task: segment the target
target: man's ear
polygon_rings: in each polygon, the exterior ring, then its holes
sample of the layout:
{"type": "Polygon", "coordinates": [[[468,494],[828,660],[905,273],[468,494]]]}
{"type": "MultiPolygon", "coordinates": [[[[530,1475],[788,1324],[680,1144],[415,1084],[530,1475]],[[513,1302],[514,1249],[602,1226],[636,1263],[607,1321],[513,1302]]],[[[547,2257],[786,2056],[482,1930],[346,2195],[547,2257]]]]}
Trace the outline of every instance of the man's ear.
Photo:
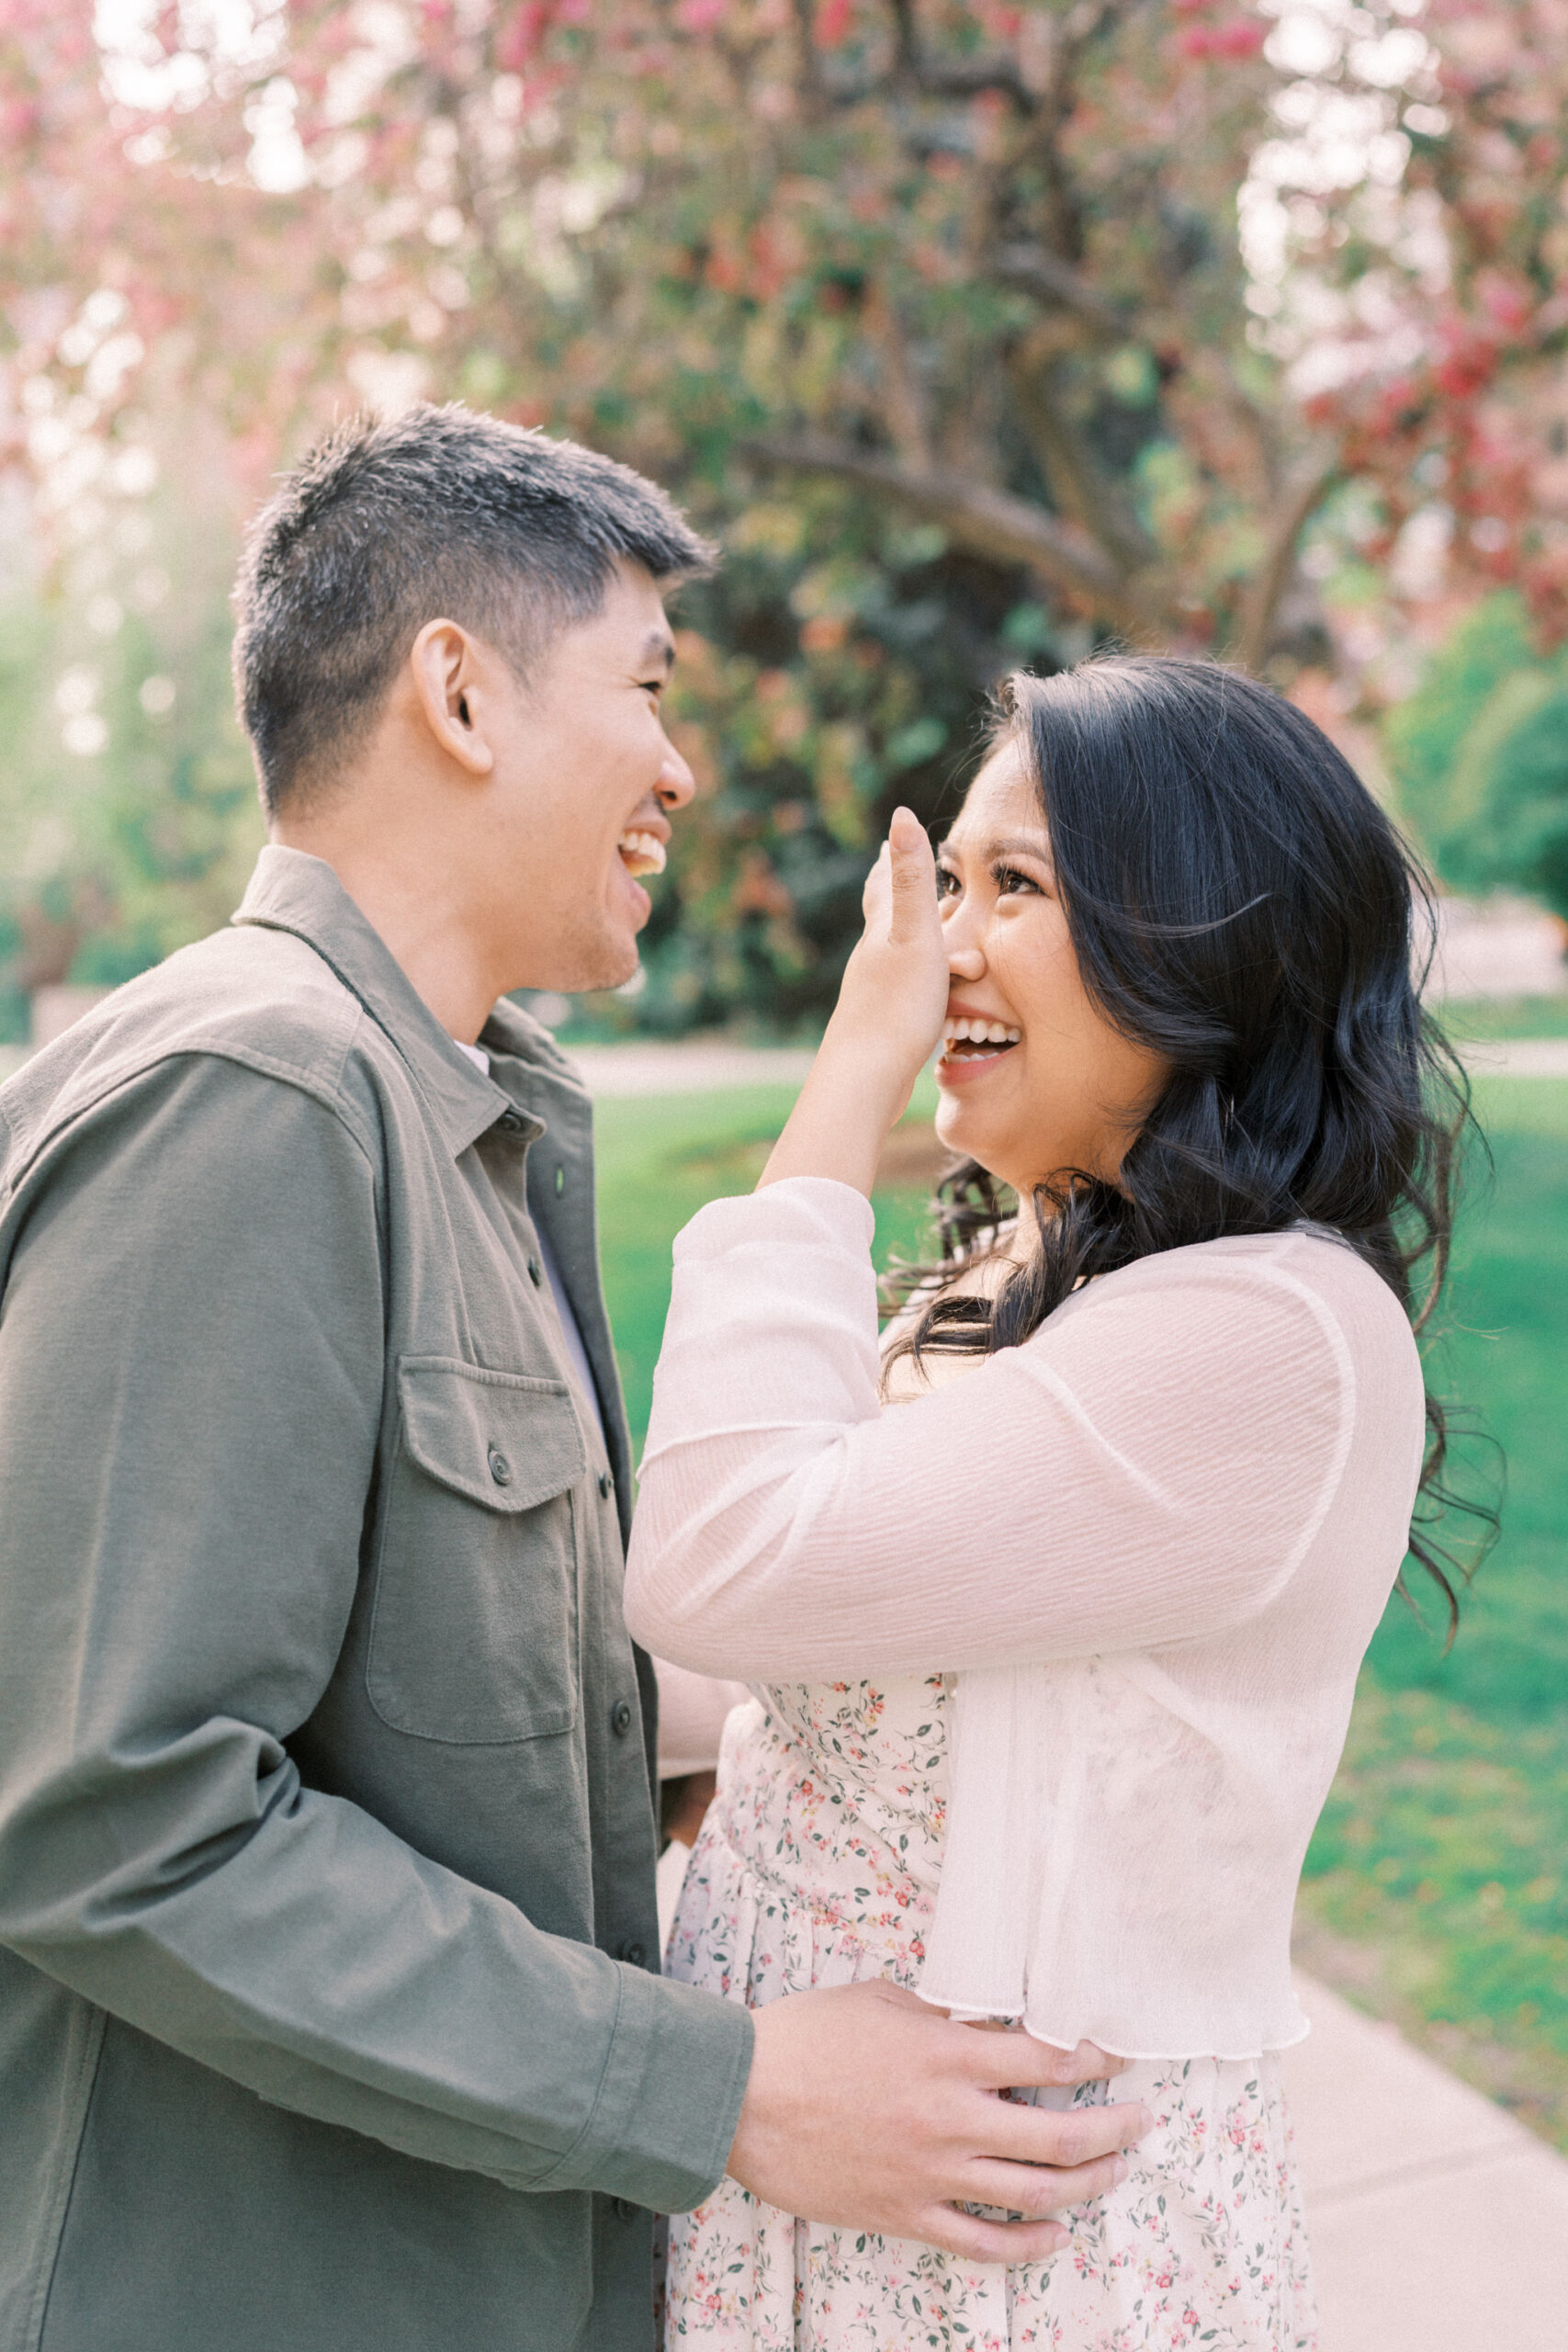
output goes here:
{"type": "Polygon", "coordinates": [[[496,757],[484,726],[492,697],[486,691],[491,664],[482,650],[459,625],[446,618],[428,622],[416,636],[409,659],[411,673],[422,715],[438,746],[475,778],[492,772],[496,757]]]}

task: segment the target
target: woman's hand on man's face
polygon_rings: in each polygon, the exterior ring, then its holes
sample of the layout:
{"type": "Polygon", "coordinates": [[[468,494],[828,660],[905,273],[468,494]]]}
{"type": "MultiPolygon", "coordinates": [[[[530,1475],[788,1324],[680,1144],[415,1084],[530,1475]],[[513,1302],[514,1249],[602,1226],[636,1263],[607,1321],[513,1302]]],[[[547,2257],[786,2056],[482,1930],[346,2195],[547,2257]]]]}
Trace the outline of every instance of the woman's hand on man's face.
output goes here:
{"type": "Polygon", "coordinates": [[[948,999],[949,971],[937,899],[934,859],[923,829],[910,811],[901,808],[894,815],[888,838],[863,896],[866,927],[847,965],[839,1000],[816,1061],[760,1182],[762,1186],[793,1176],[817,1175],[846,1182],[869,1194],[886,1134],[907,1107],[919,1072],[942,1035],[948,999]]]}

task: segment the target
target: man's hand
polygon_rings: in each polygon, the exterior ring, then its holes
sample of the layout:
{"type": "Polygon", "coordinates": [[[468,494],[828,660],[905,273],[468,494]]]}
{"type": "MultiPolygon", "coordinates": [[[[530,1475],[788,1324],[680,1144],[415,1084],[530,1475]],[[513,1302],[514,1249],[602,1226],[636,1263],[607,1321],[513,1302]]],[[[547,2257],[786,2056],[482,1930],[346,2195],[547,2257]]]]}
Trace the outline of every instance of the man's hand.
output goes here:
{"type": "Polygon", "coordinates": [[[777,2208],[820,2222],[924,2242],[967,2259],[1009,2264],[1044,2259],[1066,2242],[1067,2231],[1043,2218],[1101,2195],[1126,2174],[1118,2153],[1151,2129],[1154,2118],[1141,2106],[1090,2107],[1067,2111],[1026,2106],[1000,2098],[1003,2088],[1070,2084],[1115,2075],[1125,2064],[1085,2044],[1069,2054],[1020,2032],[988,2032],[956,2023],[897,1986],[873,1983],[789,1996],[755,2012],[755,2052],[728,2171],[740,2185],[777,2208]],[[985,2220],[956,2210],[960,2202],[991,2206],[1031,2217],[1016,2222],[985,2220]]]}

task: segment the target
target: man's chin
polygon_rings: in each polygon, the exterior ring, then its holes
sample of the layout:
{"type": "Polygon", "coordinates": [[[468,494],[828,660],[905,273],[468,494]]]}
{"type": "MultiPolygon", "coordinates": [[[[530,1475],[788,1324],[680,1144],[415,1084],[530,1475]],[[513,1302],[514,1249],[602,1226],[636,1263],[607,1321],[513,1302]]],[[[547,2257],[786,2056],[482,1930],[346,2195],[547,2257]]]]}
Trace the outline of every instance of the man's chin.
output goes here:
{"type": "Polygon", "coordinates": [[[588,988],[602,991],[621,988],[636,978],[640,968],[640,960],[636,935],[615,942],[615,954],[606,956],[602,968],[604,976],[585,984],[588,988]]]}
{"type": "Polygon", "coordinates": [[[549,967],[547,977],[533,976],[516,984],[519,988],[572,996],[615,990],[634,978],[639,968],[639,956],[635,937],[606,935],[592,943],[580,942],[576,953],[549,967]]]}

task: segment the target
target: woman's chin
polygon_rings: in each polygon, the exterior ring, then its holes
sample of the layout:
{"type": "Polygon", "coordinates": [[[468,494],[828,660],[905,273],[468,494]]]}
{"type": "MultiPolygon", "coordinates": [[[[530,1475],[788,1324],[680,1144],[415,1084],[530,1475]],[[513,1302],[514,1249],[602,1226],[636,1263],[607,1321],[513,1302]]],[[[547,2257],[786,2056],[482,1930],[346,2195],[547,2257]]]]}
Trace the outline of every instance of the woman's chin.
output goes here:
{"type": "Polygon", "coordinates": [[[937,1139],[946,1150],[963,1157],[977,1160],[983,1167],[987,1165],[985,1123],[970,1114],[969,1106],[963,1098],[944,1092],[940,1098],[934,1122],[937,1139]]]}

